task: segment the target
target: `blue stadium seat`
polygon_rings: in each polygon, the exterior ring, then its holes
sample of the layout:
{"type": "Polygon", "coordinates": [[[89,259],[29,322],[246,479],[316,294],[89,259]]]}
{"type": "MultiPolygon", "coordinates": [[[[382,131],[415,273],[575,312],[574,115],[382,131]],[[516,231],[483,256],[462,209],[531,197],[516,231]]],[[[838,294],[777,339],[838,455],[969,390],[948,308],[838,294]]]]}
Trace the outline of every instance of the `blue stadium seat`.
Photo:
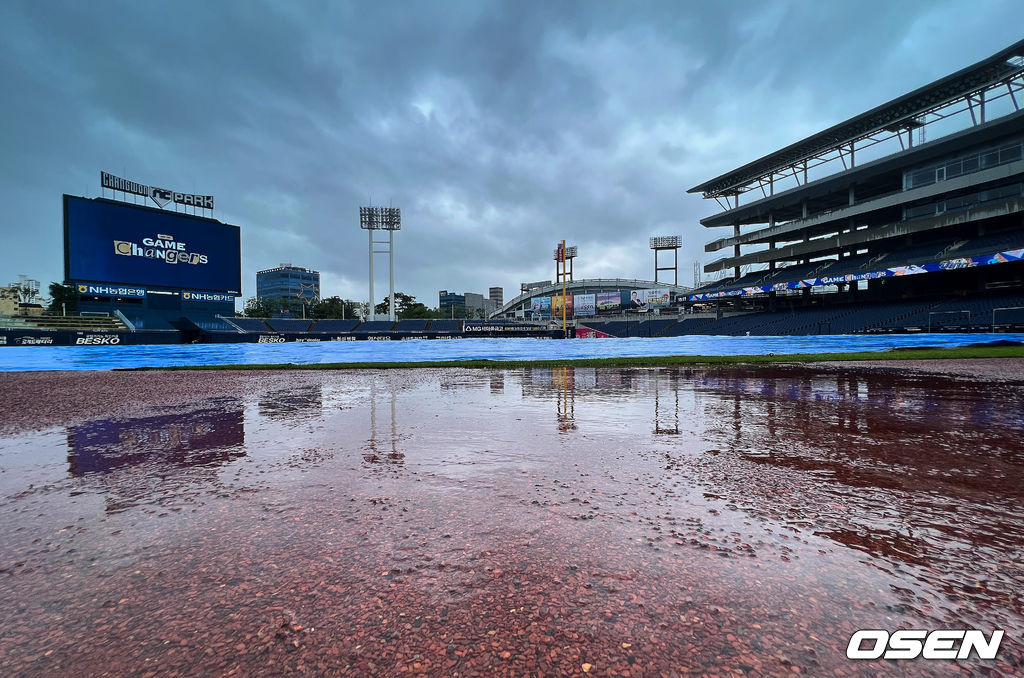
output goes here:
{"type": "Polygon", "coordinates": [[[264,332],[271,331],[271,328],[265,323],[264,319],[254,318],[233,318],[231,321],[247,332],[264,332]]]}
{"type": "Polygon", "coordinates": [[[462,320],[446,319],[436,319],[430,321],[427,331],[439,333],[459,333],[462,329],[462,320]]]}
{"type": "Polygon", "coordinates": [[[389,320],[385,321],[368,321],[363,323],[354,329],[353,332],[357,334],[362,334],[391,331],[394,327],[395,323],[394,323],[389,320]]]}
{"type": "Polygon", "coordinates": [[[361,322],[357,319],[323,319],[315,322],[309,331],[314,332],[321,332],[344,333],[350,332],[361,322]]]}
{"type": "Polygon", "coordinates": [[[313,320],[299,319],[285,319],[273,318],[266,321],[269,326],[274,330],[278,332],[307,332],[312,324],[313,320]]]}
{"type": "Polygon", "coordinates": [[[425,332],[429,321],[425,319],[407,319],[405,320],[400,320],[396,327],[396,331],[409,332],[425,332]]]}

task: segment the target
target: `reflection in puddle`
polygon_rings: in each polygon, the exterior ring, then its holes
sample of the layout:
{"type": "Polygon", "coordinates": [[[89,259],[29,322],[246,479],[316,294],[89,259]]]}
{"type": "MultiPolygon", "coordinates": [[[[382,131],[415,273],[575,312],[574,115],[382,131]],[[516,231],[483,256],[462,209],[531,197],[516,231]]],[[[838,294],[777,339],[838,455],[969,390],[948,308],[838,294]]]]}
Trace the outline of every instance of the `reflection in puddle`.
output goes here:
{"type": "Polygon", "coordinates": [[[259,413],[261,417],[287,422],[301,420],[306,418],[319,416],[323,401],[323,393],[320,384],[296,389],[282,389],[261,393],[258,398],[259,413]]]}
{"type": "Polygon", "coordinates": [[[92,473],[109,473],[123,466],[135,466],[145,463],[162,465],[164,473],[171,473],[174,467],[218,466],[244,454],[243,408],[240,399],[218,403],[217,409],[198,410],[182,414],[171,414],[124,420],[103,419],[90,421],[69,428],[67,432],[69,472],[76,477],[92,473]]]}
{"type": "MultiPolygon", "coordinates": [[[[501,674],[578,674],[584,662],[608,674],[750,673],[855,676],[891,672],[892,665],[845,660],[846,641],[857,628],[1003,628],[1012,639],[1024,632],[1023,471],[1024,391],[1017,386],[843,369],[605,369],[558,367],[517,370],[436,370],[289,374],[285,377],[202,375],[231,394],[157,408],[137,401],[120,417],[68,422],[63,439],[49,431],[0,438],[1,575],[8,586],[0,611],[11,622],[0,645],[2,673],[143,672],[147,659],[180,673],[501,674]]],[[[1005,641],[996,663],[960,662],[959,667],[986,675],[1019,675],[1024,659],[1019,645],[1005,641]]],[[[908,675],[945,675],[949,664],[906,664],[908,675]]],[[[193,379],[189,375],[139,373],[138,378],[193,379]]]]}
{"type": "Polygon", "coordinates": [[[95,419],[70,427],[67,431],[67,458],[69,475],[81,478],[77,491],[99,491],[104,498],[107,513],[118,512],[139,504],[175,504],[195,493],[196,488],[216,482],[217,469],[245,456],[244,413],[241,398],[223,398],[209,404],[214,406],[204,409],[127,419],[95,419]]]}
{"type": "Polygon", "coordinates": [[[369,395],[369,438],[366,445],[367,452],[362,457],[367,464],[382,464],[391,470],[395,470],[403,464],[406,455],[398,450],[399,438],[397,416],[397,406],[398,390],[393,383],[388,389],[386,383],[384,389],[386,402],[384,409],[389,413],[387,424],[382,421],[378,426],[378,413],[379,387],[375,379],[371,384],[369,395]]]}

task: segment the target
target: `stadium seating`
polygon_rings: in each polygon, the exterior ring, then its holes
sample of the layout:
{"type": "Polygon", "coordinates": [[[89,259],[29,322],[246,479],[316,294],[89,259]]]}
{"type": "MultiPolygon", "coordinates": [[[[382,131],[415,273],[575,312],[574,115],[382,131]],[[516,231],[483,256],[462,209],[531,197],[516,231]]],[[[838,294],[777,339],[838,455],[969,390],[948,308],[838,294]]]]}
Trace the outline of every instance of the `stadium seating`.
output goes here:
{"type": "Polygon", "coordinates": [[[309,331],[314,332],[326,332],[339,333],[350,332],[361,323],[358,319],[348,319],[344,320],[338,319],[323,319],[315,322],[309,331]]]}
{"type": "Polygon", "coordinates": [[[461,331],[463,321],[451,319],[436,319],[430,321],[428,328],[429,332],[444,333],[456,333],[461,331]]]}
{"type": "Polygon", "coordinates": [[[1024,309],[1014,307],[1024,307],[1024,295],[1011,294],[946,300],[921,309],[895,322],[888,323],[884,327],[908,328],[910,327],[935,330],[982,330],[990,328],[993,323],[993,309],[1005,309],[997,312],[994,320],[996,325],[1020,325],[1024,316],[1024,309]]]}
{"type": "Polygon", "coordinates": [[[354,329],[353,332],[357,334],[362,334],[392,331],[396,323],[389,320],[385,321],[368,321],[363,323],[354,329]]]}
{"type": "Polygon", "coordinates": [[[759,270],[742,275],[739,279],[730,278],[723,280],[713,282],[693,290],[693,293],[705,293],[737,289],[762,284],[761,281],[768,276],[770,272],[766,270],[759,270]]]}
{"type": "Polygon", "coordinates": [[[224,332],[237,333],[238,329],[225,321],[218,318],[207,319],[209,318],[199,319],[188,318],[186,319],[200,329],[211,332],[224,332]]]}
{"type": "Polygon", "coordinates": [[[972,239],[956,250],[952,256],[961,257],[976,256],[1009,250],[1024,248],[1024,230],[1013,233],[998,233],[972,239]]]}
{"type": "Polygon", "coordinates": [[[313,320],[301,319],[289,319],[272,318],[265,322],[274,330],[278,332],[307,332],[312,324],[313,320]]]}
{"type": "Polygon", "coordinates": [[[794,265],[777,269],[772,273],[764,278],[759,284],[764,285],[769,285],[782,282],[791,282],[813,277],[818,277],[818,271],[822,270],[828,266],[832,265],[831,261],[823,260],[802,264],[794,265]]]}
{"type": "MultiPolygon", "coordinates": [[[[996,312],[995,323],[997,329],[1024,329],[1024,293],[1014,292],[957,299],[902,301],[879,303],[851,304],[770,312],[756,312],[727,316],[717,320],[711,317],[683,318],[654,336],[717,335],[786,336],[921,331],[982,331],[990,329],[993,324],[993,309],[1003,309],[996,312]]],[[[595,327],[615,336],[649,336],[638,333],[637,324],[619,321],[595,327]]]]}
{"type": "Polygon", "coordinates": [[[425,319],[407,319],[405,320],[400,320],[396,326],[396,331],[407,332],[425,332],[429,321],[425,319]]]}
{"type": "Polygon", "coordinates": [[[4,317],[0,327],[19,329],[21,328],[63,330],[87,330],[102,331],[125,330],[126,326],[117,318],[112,316],[58,316],[41,315],[37,316],[16,316],[4,317]]]}
{"type": "Polygon", "coordinates": [[[684,318],[668,328],[662,331],[660,336],[667,337],[684,336],[689,335],[702,334],[701,330],[715,322],[715,318],[705,317],[696,317],[694,318],[684,318]]]}
{"type": "Polygon", "coordinates": [[[236,317],[230,321],[245,331],[250,332],[264,332],[271,331],[271,328],[265,323],[264,319],[254,318],[244,318],[236,317]]]}
{"type": "Polygon", "coordinates": [[[677,324],[677,320],[675,316],[668,318],[643,314],[623,320],[603,320],[597,319],[581,320],[581,324],[601,332],[607,333],[614,337],[650,337],[661,336],[665,330],[677,324]]]}

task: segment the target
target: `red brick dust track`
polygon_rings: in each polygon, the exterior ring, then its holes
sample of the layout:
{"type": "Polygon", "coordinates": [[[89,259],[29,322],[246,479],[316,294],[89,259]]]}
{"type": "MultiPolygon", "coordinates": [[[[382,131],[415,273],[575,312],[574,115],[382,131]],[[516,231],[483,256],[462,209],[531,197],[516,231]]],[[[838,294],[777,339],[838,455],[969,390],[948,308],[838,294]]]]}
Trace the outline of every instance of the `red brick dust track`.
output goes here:
{"type": "Polygon", "coordinates": [[[338,372],[11,373],[0,375],[0,675],[522,675],[720,676],[1021,675],[1023,667],[1024,591],[1022,490],[1024,393],[1019,385],[860,370],[777,368],[444,370],[338,372]],[[1007,633],[996,661],[850,661],[844,655],[850,635],[859,628],[1003,628],[1007,633]]]}

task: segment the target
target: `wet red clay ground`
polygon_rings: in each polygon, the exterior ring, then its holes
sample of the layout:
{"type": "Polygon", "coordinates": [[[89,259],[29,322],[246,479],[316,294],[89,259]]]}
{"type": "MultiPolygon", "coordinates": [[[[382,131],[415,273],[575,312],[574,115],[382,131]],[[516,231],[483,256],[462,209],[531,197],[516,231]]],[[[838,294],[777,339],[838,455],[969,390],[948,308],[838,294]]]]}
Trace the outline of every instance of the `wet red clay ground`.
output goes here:
{"type": "Polygon", "coordinates": [[[319,373],[17,373],[0,375],[0,675],[519,675],[721,676],[1020,675],[1024,670],[1023,442],[1024,386],[852,369],[561,369],[437,370],[319,373]],[[851,634],[860,628],[1005,629],[1006,635],[995,661],[851,661],[844,654],[851,634]]]}

